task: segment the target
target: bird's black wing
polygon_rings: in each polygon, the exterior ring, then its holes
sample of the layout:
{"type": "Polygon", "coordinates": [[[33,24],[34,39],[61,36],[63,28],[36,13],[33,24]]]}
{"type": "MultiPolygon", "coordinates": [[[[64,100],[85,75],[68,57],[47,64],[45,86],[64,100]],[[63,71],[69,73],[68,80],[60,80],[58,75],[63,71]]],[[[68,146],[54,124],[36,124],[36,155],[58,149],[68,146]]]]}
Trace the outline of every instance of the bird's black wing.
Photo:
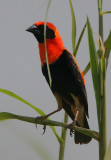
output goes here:
{"type": "Polygon", "coordinates": [[[87,95],[86,91],[83,77],[81,72],[75,59],[71,53],[69,51],[65,50],[63,52],[65,61],[67,62],[65,62],[67,65],[67,67],[72,76],[74,81],[75,87],[75,88],[74,89],[73,86],[72,84],[72,88],[71,92],[75,94],[75,91],[73,90],[76,88],[77,94],[79,94],[81,97],[83,102],[86,115],[88,116],[88,108],[87,95]]]}
{"type": "MultiPolygon", "coordinates": [[[[53,93],[56,92],[57,92],[61,95],[67,99],[72,103],[73,103],[73,98],[72,100],[71,94],[74,94],[76,96],[80,96],[81,99],[84,106],[85,112],[85,113],[88,117],[88,109],[87,96],[85,86],[81,73],[75,60],[74,59],[73,55],[65,49],[57,61],[52,64],[50,64],[50,69],[52,81],[52,86],[51,88],[53,93]]],[[[42,68],[43,75],[44,75],[49,85],[49,80],[47,70],[47,68],[46,63],[42,68]]]]}

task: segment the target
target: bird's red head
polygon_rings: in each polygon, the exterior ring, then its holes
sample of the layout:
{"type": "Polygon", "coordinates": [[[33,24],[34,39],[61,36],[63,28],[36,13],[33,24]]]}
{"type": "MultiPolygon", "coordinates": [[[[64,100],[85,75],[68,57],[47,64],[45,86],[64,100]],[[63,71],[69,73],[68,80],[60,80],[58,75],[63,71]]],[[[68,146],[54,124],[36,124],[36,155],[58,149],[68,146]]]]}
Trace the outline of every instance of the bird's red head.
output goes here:
{"type": "MultiPolygon", "coordinates": [[[[64,48],[62,39],[57,29],[52,23],[48,22],[46,22],[46,45],[48,57],[48,61],[50,65],[51,64],[55,62],[60,56],[61,55],[64,48]]],[[[41,62],[43,66],[46,62],[45,50],[44,37],[44,22],[40,21],[35,23],[26,30],[32,33],[33,33],[36,38],[38,42],[39,49],[41,61],[41,62]]]]}

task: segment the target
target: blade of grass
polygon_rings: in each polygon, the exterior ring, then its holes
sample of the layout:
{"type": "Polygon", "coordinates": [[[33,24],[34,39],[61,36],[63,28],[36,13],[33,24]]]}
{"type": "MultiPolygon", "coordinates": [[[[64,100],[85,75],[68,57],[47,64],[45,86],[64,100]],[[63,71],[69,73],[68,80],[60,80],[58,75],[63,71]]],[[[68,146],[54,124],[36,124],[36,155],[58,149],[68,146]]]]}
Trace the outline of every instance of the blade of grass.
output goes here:
{"type": "Polygon", "coordinates": [[[103,160],[106,150],[106,123],[107,125],[106,120],[106,64],[105,49],[101,38],[99,35],[99,42],[98,40],[99,48],[100,57],[99,60],[99,69],[100,73],[99,71],[100,79],[100,127],[99,132],[100,130],[100,136],[102,141],[102,145],[98,146],[100,147],[99,149],[100,153],[99,151],[100,155],[100,160],[103,160]]]}
{"type": "Polygon", "coordinates": [[[45,18],[44,23],[45,21],[44,26],[44,39],[45,51],[46,61],[48,73],[49,81],[50,86],[51,88],[51,84],[52,82],[50,70],[48,60],[47,50],[46,43],[46,22],[47,18],[50,5],[51,1],[52,0],[49,0],[48,3],[46,11],[45,18]]]}
{"type": "Polygon", "coordinates": [[[73,7],[72,2],[73,1],[69,0],[70,7],[72,19],[72,43],[73,53],[75,56],[74,50],[75,52],[76,39],[76,22],[75,15],[73,7]]]}
{"type": "MultiPolygon", "coordinates": [[[[35,123],[35,118],[33,117],[29,117],[25,116],[17,115],[11,113],[5,112],[0,112],[0,121],[11,119],[15,119],[31,123],[35,123]]],[[[100,140],[98,132],[91,130],[80,127],[75,126],[74,128],[76,132],[77,131],[91,137],[100,142],[100,140]]],[[[67,128],[67,124],[60,122],[49,120],[38,120],[38,124],[43,125],[53,126],[57,126],[67,128]]]]}
{"type": "Polygon", "coordinates": [[[98,58],[96,50],[94,41],[93,36],[93,34],[89,20],[90,19],[87,19],[88,25],[87,23],[88,29],[87,27],[88,33],[88,38],[89,50],[90,60],[91,70],[93,82],[94,89],[96,101],[97,107],[98,120],[98,124],[99,126],[100,116],[100,107],[99,109],[100,103],[99,105],[100,101],[99,102],[100,98],[100,91],[99,76],[99,69],[98,62],[98,58]]]}
{"type": "MultiPolygon", "coordinates": [[[[64,160],[64,154],[65,150],[66,138],[67,129],[66,128],[62,128],[61,138],[63,139],[63,144],[60,144],[59,155],[59,160],[64,160]]],[[[64,123],[67,124],[68,122],[68,116],[66,112],[64,114],[64,123]]]]}
{"type": "Polygon", "coordinates": [[[105,14],[110,14],[111,12],[111,11],[108,11],[104,12],[100,12],[100,16],[104,15],[105,14]]]}
{"type": "Polygon", "coordinates": [[[91,66],[90,68],[90,62],[89,62],[83,72],[83,75],[87,75],[85,74],[90,70],[91,66]]]}
{"type": "Polygon", "coordinates": [[[38,113],[42,116],[46,115],[45,114],[42,110],[36,107],[27,101],[23,99],[23,98],[12,92],[8,90],[2,89],[0,87],[0,92],[10,96],[26,104],[32,108],[38,113]]]}
{"type": "MultiPolygon", "coordinates": [[[[105,52],[106,51],[102,50],[102,56],[99,60],[99,69],[100,85],[100,108],[99,106],[100,110],[100,123],[99,127],[100,125],[99,130],[100,136],[102,143],[102,145],[99,145],[99,159],[102,160],[104,159],[104,157],[106,150],[107,143],[106,140],[106,63],[105,52]]],[[[98,0],[98,7],[99,23],[99,34],[101,38],[101,39],[103,43],[103,16],[101,16],[102,8],[102,0],[98,0]]],[[[102,46],[103,45],[100,45],[100,49],[102,46]]]]}
{"type": "MultiPolygon", "coordinates": [[[[42,116],[43,116],[47,115],[40,109],[36,107],[27,101],[23,99],[23,98],[12,92],[4,89],[0,89],[0,92],[10,96],[24,103],[32,108],[38,113],[42,116]]],[[[61,138],[57,133],[54,127],[52,125],[51,128],[57,138],[60,144],[61,142],[62,144],[61,138]]],[[[48,119],[49,119],[49,118],[48,117],[48,119]]]]}
{"type": "Polygon", "coordinates": [[[79,37],[75,50],[73,54],[76,56],[77,54],[78,49],[81,41],[86,28],[87,24],[87,22],[86,22],[79,37]]]}
{"type": "Polygon", "coordinates": [[[103,149],[101,154],[104,156],[102,157],[104,157],[106,150],[107,143],[106,141],[107,131],[106,127],[107,128],[106,112],[106,68],[105,57],[102,57],[101,60],[101,72],[100,70],[101,74],[100,72],[101,76],[101,100],[100,98],[101,102],[101,125],[100,136],[102,140],[102,147],[103,149]]]}
{"type": "Polygon", "coordinates": [[[108,61],[111,50],[111,29],[108,37],[104,43],[105,50],[106,62],[106,69],[108,65],[108,61]]]}

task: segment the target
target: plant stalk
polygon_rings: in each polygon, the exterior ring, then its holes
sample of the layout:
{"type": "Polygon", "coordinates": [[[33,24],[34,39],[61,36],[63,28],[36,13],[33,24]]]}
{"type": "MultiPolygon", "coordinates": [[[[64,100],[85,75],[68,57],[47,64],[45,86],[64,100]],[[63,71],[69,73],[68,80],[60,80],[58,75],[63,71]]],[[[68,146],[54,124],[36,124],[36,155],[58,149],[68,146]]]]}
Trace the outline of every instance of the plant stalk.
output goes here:
{"type": "MultiPolygon", "coordinates": [[[[105,53],[102,53],[102,55],[100,59],[99,60],[99,69],[100,73],[99,71],[100,79],[100,121],[99,119],[100,125],[99,123],[100,129],[99,127],[100,139],[102,140],[102,144],[99,144],[99,160],[104,160],[104,156],[106,151],[106,66],[105,53]]],[[[98,6],[99,22],[99,35],[101,36],[102,42],[103,40],[103,16],[99,14],[102,12],[102,0],[98,0],[98,6]]]]}
{"type": "Polygon", "coordinates": [[[100,68],[101,66],[100,71],[100,77],[101,89],[100,108],[100,112],[101,112],[100,116],[101,114],[100,119],[100,137],[102,141],[102,143],[103,144],[99,145],[99,152],[100,160],[103,160],[104,158],[104,157],[106,150],[106,71],[105,58],[102,57],[100,61],[100,68]]]}
{"type": "Polygon", "coordinates": [[[107,138],[106,140],[107,134],[107,129],[106,124],[107,126],[106,119],[106,62],[104,57],[103,60],[103,124],[102,122],[103,126],[103,136],[102,134],[103,138],[102,136],[103,142],[103,144],[104,156],[106,151],[107,145],[107,138]]]}
{"type": "Polygon", "coordinates": [[[99,145],[99,152],[100,160],[103,160],[104,158],[104,157],[106,150],[106,144],[107,146],[106,141],[106,135],[107,131],[106,126],[106,64],[105,59],[103,56],[100,61],[100,63],[101,71],[100,69],[101,74],[100,72],[101,76],[100,74],[101,80],[100,78],[101,82],[101,92],[100,105],[101,109],[100,112],[101,110],[100,129],[100,137],[102,141],[102,143],[103,144],[99,145]]]}
{"type": "MultiPolygon", "coordinates": [[[[17,115],[11,113],[5,112],[0,112],[0,121],[12,119],[16,119],[19,120],[26,122],[33,123],[35,124],[35,122],[36,118],[34,117],[29,117],[25,116],[17,115]]],[[[98,132],[88,129],[76,126],[74,127],[75,131],[82,133],[93,138],[101,143],[101,140],[98,132]]],[[[37,124],[49,126],[55,126],[62,127],[68,129],[70,128],[67,128],[67,124],[60,122],[49,120],[38,120],[37,124]]],[[[63,142],[61,139],[61,143],[63,142]]]]}
{"type": "MultiPolygon", "coordinates": [[[[66,138],[67,129],[66,128],[62,128],[61,138],[63,139],[63,143],[60,143],[59,156],[59,160],[64,160],[64,154],[65,150],[66,138]]],[[[67,125],[68,121],[68,116],[66,112],[65,111],[64,118],[64,123],[66,123],[67,125]]]]}

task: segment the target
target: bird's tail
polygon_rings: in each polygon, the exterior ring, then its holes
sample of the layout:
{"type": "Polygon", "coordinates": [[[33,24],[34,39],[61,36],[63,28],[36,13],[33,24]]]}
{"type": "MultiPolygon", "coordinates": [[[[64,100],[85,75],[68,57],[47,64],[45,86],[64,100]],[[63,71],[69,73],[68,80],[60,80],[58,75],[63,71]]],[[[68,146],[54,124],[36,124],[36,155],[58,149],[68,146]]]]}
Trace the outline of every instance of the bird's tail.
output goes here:
{"type": "MultiPolygon", "coordinates": [[[[79,132],[75,131],[75,135],[74,140],[76,144],[80,144],[78,143],[82,144],[86,144],[90,142],[92,138],[83,134],[79,132]]],[[[64,110],[65,110],[72,120],[74,120],[74,118],[75,118],[73,113],[72,113],[70,105],[63,101],[63,106],[64,110]]],[[[84,128],[89,129],[89,127],[85,114],[84,117],[84,128]]],[[[77,121],[76,125],[80,127],[79,123],[77,121]]]]}
{"type": "MultiPolygon", "coordinates": [[[[78,143],[82,144],[86,144],[90,142],[92,138],[83,134],[79,132],[75,131],[75,138],[74,139],[76,144],[80,144],[78,143]]],[[[84,117],[84,128],[89,129],[89,127],[85,114],[84,117]]],[[[79,124],[75,124],[78,126],[79,126],[79,124]]]]}

